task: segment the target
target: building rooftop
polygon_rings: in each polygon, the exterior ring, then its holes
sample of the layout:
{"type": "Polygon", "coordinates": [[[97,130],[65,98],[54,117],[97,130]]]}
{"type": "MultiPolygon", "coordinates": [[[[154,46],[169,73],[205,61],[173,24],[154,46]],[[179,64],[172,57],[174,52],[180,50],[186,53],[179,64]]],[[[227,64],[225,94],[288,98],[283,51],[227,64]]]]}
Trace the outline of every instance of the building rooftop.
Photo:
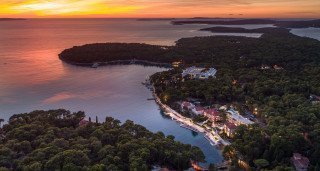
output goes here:
{"type": "Polygon", "coordinates": [[[253,124],[253,122],[246,118],[240,115],[239,112],[236,111],[232,109],[231,109],[226,112],[230,113],[230,114],[229,116],[233,119],[241,123],[241,124],[250,125],[248,124],[253,124]]]}
{"type": "Polygon", "coordinates": [[[84,126],[88,124],[90,122],[87,120],[83,119],[79,122],[79,126],[84,126]]]}
{"type": "Polygon", "coordinates": [[[296,170],[300,171],[301,170],[307,170],[308,167],[310,162],[308,158],[301,155],[302,154],[297,153],[293,153],[292,161],[293,163],[296,168],[296,170]]]}
{"type": "Polygon", "coordinates": [[[225,125],[228,129],[233,130],[234,130],[238,127],[236,125],[230,122],[226,122],[228,123],[225,123],[225,125]]]}
{"type": "Polygon", "coordinates": [[[184,77],[188,75],[190,75],[194,77],[194,78],[205,79],[209,78],[210,76],[214,77],[217,71],[215,68],[207,68],[209,69],[203,68],[192,66],[193,67],[186,68],[182,73],[182,77],[184,77]]]}
{"type": "Polygon", "coordinates": [[[182,102],[182,103],[183,108],[184,107],[189,107],[193,105],[189,102],[185,101],[182,102]]]}
{"type": "Polygon", "coordinates": [[[217,116],[219,116],[221,114],[218,112],[219,111],[213,108],[210,109],[206,109],[205,112],[210,115],[217,116]]]}

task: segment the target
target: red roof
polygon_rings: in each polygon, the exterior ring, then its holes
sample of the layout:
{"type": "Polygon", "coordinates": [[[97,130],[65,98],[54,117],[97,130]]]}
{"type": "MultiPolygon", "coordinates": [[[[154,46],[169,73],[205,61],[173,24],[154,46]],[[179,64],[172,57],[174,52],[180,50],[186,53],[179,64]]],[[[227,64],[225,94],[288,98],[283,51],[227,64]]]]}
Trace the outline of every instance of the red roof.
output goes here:
{"type": "Polygon", "coordinates": [[[210,115],[217,116],[219,116],[220,115],[218,111],[215,109],[208,109],[204,111],[206,112],[206,113],[210,115]]]}
{"type": "Polygon", "coordinates": [[[236,128],[237,126],[235,124],[228,122],[224,125],[227,125],[225,126],[231,130],[237,129],[236,128]]]}
{"type": "Polygon", "coordinates": [[[192,105],[191,104],[190,102],[183,101],[185,102],[182,102],[182,106],[184,107],[188,107],[192,105]]]}
{"type": "Polygon", "coordinates": [[[79,122],[79,126],[83,126],[88,124],[90,122],[84,119],[83,119],[79,122]]]}

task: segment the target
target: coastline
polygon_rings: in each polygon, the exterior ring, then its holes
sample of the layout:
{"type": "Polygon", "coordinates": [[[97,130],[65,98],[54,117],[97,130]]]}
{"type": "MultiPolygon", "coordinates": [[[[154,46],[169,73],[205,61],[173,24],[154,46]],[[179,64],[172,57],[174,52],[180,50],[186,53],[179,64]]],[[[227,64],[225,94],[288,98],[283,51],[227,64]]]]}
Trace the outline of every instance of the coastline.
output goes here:
{"type": "MultiPolygon", "coordinates": [[[[189,118],[183,116],[179,113],[174,110],[167,105],[163,104],[160,99],[155,92],[155,89],[153,85],[152,86],[152,93],[155,100],[155,101],[164,112],[166,115],[172,118],[172,120],[174,120],[184,126],[181,127],[183,127],[186,129],[187,129],[201,133],[202,133],[206,140],[208,140],[210,144],[214,147],[221,153],[222,153],[222,149],[226,146],[230,144],[231,143],[221,138],[215,131],[207,129],[206,127],[202,126],[199,125],[195,123],[189,118]],[[215,139],[218,137],[218,140],[215,139]],[[190,128],[185,128],[188,127],[190,128]],[[221,148],[218,147],[220,146],[221,148]]],[[[223,161],[219,164],[223,164],[225,162],[223,161]]]]}
{"type": "Polygon", "coordinates": [[[86,63],[82,63],[72,62],[64,59],[60,57],[59,58],[60,60],[66,63],[73,65],[87,67],[91,67],[95,64],[98,64],[98,66],[116,65],[127,65],[132,64],[148,66],[154,66],[161,67],[170,68],[173,66],[169,63],[151,62],[152,61],[142,60],[138,60],[134,59],[128,60],[117,60],[105,62],[100,62],[86,63]]]}

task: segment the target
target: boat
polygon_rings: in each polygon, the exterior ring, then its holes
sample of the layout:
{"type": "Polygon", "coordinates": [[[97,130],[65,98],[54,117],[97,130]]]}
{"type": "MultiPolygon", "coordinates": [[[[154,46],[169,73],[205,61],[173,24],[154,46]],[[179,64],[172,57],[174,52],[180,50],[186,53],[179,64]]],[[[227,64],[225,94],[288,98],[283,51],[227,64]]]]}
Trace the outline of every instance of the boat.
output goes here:
{"type": "Polygon", "coordinates": [[[130,62],[130,64],[135,64],[136,60],[134,59],[133,58],[130,62]]]}
{"type": "Polygon", "coordinates": [[[99,65],[99,63],[92,63],[94,64],[90,67],[94,68],[97,68],[99,65]]]}
{"type": "Polygon", "coordinates": [[[167,112],[163,112],[167,115],[171,115],[167,112]]]}
{"type": "Polygon", "coordinates": [[[199,131],[192,127],[188,125],[182,123],[182,124],[179,125],[182,127],[188,129],[195,132],[199,132],[199,131]]]}
{"type": "Polygon", "coordinates": [[[176,118],[171,117],[172,120],[179,122],[176,118]]]}
{"type": "Polygon", "coordinates": [[[148,89],[152,88],[152,86],[149,79],[147,79],[143,82],[141,82],[141,84],[146,86],[148,89]]]}

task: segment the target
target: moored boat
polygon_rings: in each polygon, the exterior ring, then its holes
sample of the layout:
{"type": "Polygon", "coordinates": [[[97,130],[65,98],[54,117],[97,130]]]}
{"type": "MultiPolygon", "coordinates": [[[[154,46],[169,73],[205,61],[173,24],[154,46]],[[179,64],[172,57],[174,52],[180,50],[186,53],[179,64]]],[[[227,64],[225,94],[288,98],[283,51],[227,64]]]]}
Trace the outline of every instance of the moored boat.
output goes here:
{"type": "Polygon", "coordinates": [[[92,63],[94,64],[90,67],[94,68],[97,68],[99,65],[99,63],[92,63]]]}

